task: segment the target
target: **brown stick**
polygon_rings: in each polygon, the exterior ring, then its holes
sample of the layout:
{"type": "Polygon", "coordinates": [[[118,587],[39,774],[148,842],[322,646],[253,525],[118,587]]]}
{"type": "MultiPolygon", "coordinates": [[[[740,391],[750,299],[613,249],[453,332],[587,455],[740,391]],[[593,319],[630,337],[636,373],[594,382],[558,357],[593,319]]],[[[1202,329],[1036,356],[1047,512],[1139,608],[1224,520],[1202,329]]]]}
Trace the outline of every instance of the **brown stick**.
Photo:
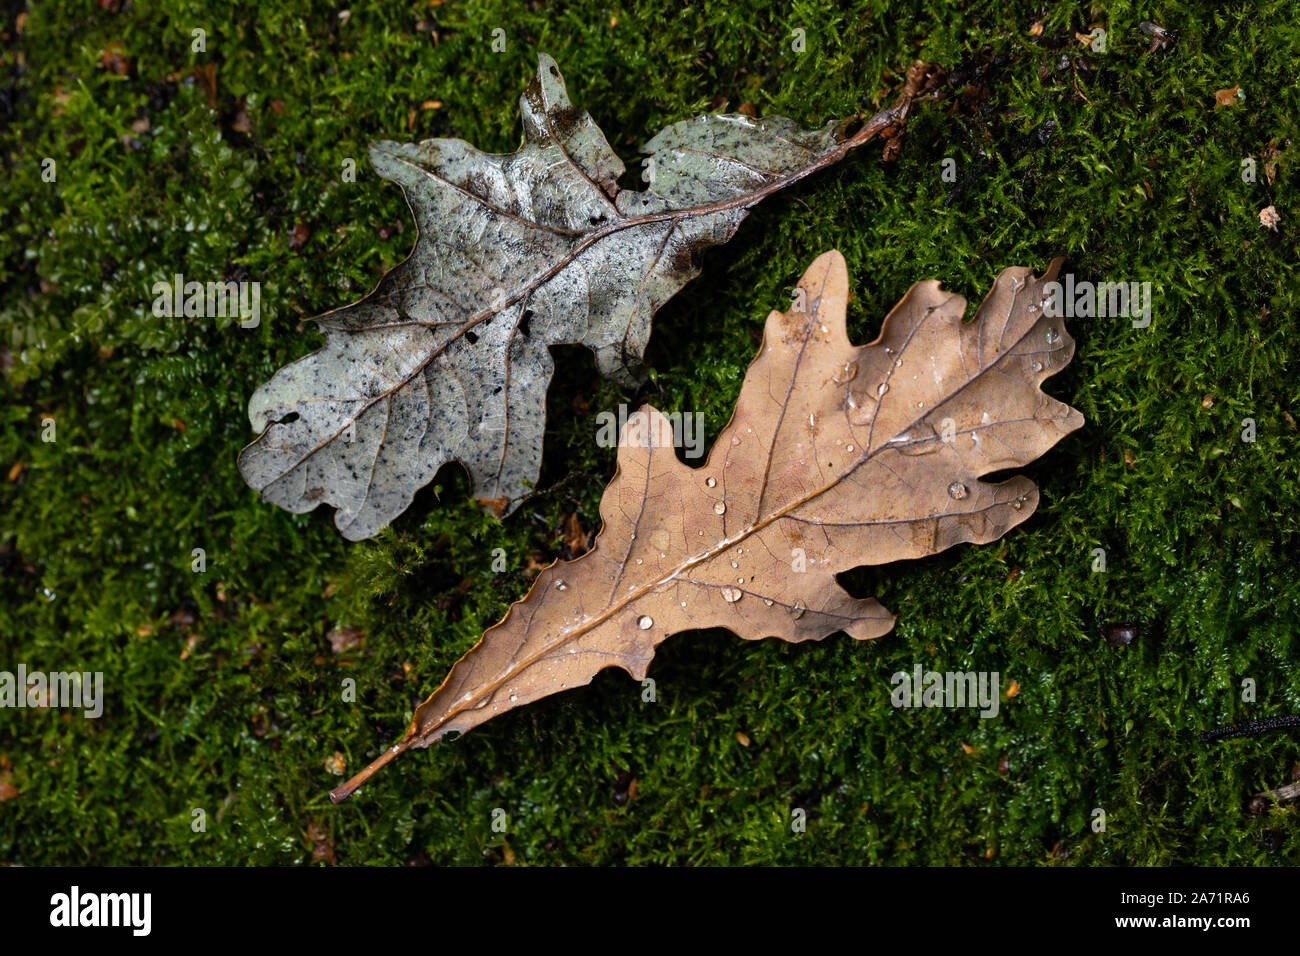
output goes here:
{"type": "Polygon", "coordinates": [[[407,749],[409,737],[391,747],[345,783],[330,792],[331,803],[337,804],[345,800],[364,784],[379,770],[401,753],[407,749]]]}

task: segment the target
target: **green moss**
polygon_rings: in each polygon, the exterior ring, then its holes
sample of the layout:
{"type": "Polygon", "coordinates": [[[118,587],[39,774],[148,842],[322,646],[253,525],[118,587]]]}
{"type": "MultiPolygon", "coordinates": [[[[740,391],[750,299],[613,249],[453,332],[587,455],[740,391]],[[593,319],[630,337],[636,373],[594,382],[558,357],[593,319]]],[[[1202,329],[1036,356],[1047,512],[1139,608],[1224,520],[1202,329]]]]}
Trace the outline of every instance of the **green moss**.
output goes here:
{"type": "Polygon", "coordinates": [[[1249,795],[1287,781],[1300,753],[1294,734],[1203,745],[1193,733],[1224,722],[1300,710],[1298,530],[1295,220],[1298,26],[1289,3],[1232,11],[1175,2],[1157,12],[1177,41],[1155,52],[1137,25],[1149,9],[1119,2],[1106,11],[1107,52],[1089,54],[1072,37],[1091,28],[1082,6],[914,3],[680,4],[352,3],[240,4],[156,0],[113,13],[91,5],[43,5],[3,22],[9,127],[0,132],[7,227],[0,239],[0,337],[14,363],[5,377],[0,463],[25,465],[0,491],[0,666],[104,671],[108,704],[98,721],[47,711],[0,711],[0,764],[22,795],[0,804],[0,863],[307,863],[313,819],[329,834],[340,862],[727,863],[1050,863],[1269,864],[1300,859],[1290,812],[1245,813],[1249,795]],[[866,646],[835,636],[813,647],[743,642],[723,631],[672,638],[654,662],[655,703],[620,671],[491,722],[464,738],[403,757],[349,804],[329,806],[327,759],[337,750],[354,771],[399,735],[414,705],[528,586],[530,559],[560,556],[565,514],[592,526],[614,454],[593,444],[596,411],[641,402],[704,414],[710,442],[727,420],[763,320],[818,253],[836,246],[852,270],[851,331],[864,342],[910,283],[930,276],[977,302],[1003,267],[1065,257],[1078,277],[1153,282],[1153,324],[1072,319],[1078,357],[1048,387],[1089,421],[1027,471],[1044,490],[1039,513],[1000,543],[844,576],[900,615],[896,632],[866,646]],[[452,466],[379,538],[348,545],[324,512],[295,517],[257,500],[235,470],[252,389],[321,340],[300,321],[355,298],[406,255],[414,234],[401,191],[369,174],[363,147],[372,138],[462,137],[485,149],[510,150],[518,140],[516,99],[540,48],[557,57],[574,96],[628,161],[659,126],[710,109],[717,96],[813,124],[871,109],[914,56],[977,75],[964,98],[922,109],[890,166],[871,148],[761,204],[731,243],[707,254],[705,273],[660,312],[648,358],[653,380],[635,395],[599,380],[586,353],[559,349],[541,484],[535,498],[505,523],[483,516],[452,466]],[[930,669],[997,670],[1022,688],[991,721],[967,711],[892,709],[888,677],[919,662],[930,669]],[[153,318],[149,285],[176,272],[262,281],[263,324],[153,318]],[[340,624],[364,629],[365,644],[335,656],[325,634],[340,624]],[[1125,619],[1140,625],[1132,646],[1109,647],[1099,629],[1125,619]],[[125,76],[100,66],[112,43],[132,64],[125,76]],[[1245,101],[1216,109],[1214,91],[1240,84],[1245,101]],[[215,66],[216,112],[193,68],[215,66]],[[1272,202],[1283,216],[1277,233],[1261,228],[1257,213],[1272,202]],[[1270,142],[1283,151],[1272,184],[1263,173],[1270,142]],[[794,807],[808,810],[807,833],[789,831],[794,807]],[[1095,547],[1107,550],[1107,573],[1091,573],[1095,547]],[[942,181],[943,159],[957,160],[958,184],[942,181]],[[1257,182],[1241,181],[1244,158],[1258,160],[1257,182]],[[1257,703],[1240,701],[1245,677],[1257,682],[1257,703]],[[793,29],[806,30],[807,53],[791,52],[793,29]],[[344,679],[356,680],[357,703],[340,701],[344,679]],[[191,50],[192,29],[206,29],[206,53],[191,50]],[[206,572],[191,572],[192,549],[206,550],[206,572]],[[1257,442],[1240,440],[1243,418],[1256,421],[1257,442]],[[491,829],[494,808],[509,814],[506,834],[491,829]],[[40,440],[45,417],[56,420],[57,442],[40,440]],[[192,831],[193,808],[207,811],[207,832],[192,831]],[[1108,813],[1105,833],[1090,830],[1095,807],[1108,813]],[[42,181],[43,158],[56,160],[57,182],[42,181]],[[359,162],[355,184],[340,175],[346,157],[359,162]]]}

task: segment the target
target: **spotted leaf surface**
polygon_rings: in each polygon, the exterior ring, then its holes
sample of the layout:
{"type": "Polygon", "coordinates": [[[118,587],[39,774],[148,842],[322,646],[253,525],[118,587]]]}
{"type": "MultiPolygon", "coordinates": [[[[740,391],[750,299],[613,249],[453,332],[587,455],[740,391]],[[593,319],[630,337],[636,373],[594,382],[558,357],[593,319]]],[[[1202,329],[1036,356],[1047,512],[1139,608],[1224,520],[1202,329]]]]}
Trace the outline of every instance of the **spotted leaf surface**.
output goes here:
{"type": "Polygon", "coordinates": [[[708,115],[669,126],[646,144],[648,186],[644,191],[621,190],[617,181],[626,169],[589,116],[571,105],[555,62],[542,54],[536,75],[521,97],[524,142],[514,154],[487,154],[458,139],[433,139],[418,144],[374,143],[369,154],[375,171],[404,189],[420,233],[413,252],[364,299],[314,319],[327,336],[326,347],[283,368],[251,397],[248,416],[260,436],[239,455],[241,474],[267,500],[299,514],[326,502],[336,508],[335,524],[348,539],[369,538],[404,510],[444,463],[458,460],[469,471],[475,496],[500,517],[512,511],[537,481],[542,456],[546,390],[554,369],[548,346],[572,342],[592,349],[600,372],[628,385],[637,379],[655,311],[699,271],[698,252],[729,239],[752,206],[766,195],[838,159],[900,115],[886,110],[847,140],[840,124],[809,131],[782,117],[754,120],[744,115],[708,115]]]}

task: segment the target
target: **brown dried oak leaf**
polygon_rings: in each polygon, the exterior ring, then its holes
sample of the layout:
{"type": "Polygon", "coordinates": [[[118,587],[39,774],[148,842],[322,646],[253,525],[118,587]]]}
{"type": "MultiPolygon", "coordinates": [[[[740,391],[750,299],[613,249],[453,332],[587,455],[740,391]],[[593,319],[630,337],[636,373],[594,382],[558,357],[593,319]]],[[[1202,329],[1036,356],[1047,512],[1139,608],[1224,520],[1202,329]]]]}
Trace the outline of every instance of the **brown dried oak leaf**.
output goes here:
{"type": "Polygon", "coordinates": [[[659,642],[680,631],[723,626],[746,639],[818,640],[839,631],[864,640],[890,631],[895,618],[873,599],[855,599],[838,585],[834,575],[855,567],[923,557],[963,542],[989,543],[1032,515],[1038,501],[1037,487],[1023,475],[989,484],[979,476],[1029,463],[1084,422],[1080,412],[1044,394],[1038,386],[1071,359],[1075,346],[1059,318],[1046,316],[1044,285],[1055,278],[1060,259],[1040,278],[1024,267],[1004,270],[970,324],[962,322],[967,302],[931,280],[915,284],[887,316],[876,342],[852,346],[844,323],[849,281],[842,255],[833,251],[820,256],[802,277],[792,309],[768,315],[762,346],[746,375],[734,414],[701,469],[684,465],[675,455],[669,421],[648,405],[629,420],[620,439],[617,472],[601,499],[602,528],[590,553],[542,570],[529,593],[455,665],[442,685],[418,708],[405,737],[331,796],[342,800],[393,757],[558,691],[585,685],[603,668],[615,666],[642,680],[659,642]]]}
{"type": "Polygon", "coordinates": [[[809,131],[782,117],[707,115],[670,125],[646,143],[648,188],[639,192],[618,187],[624,165],[587,113],[572,107],[554,60],[542,53],[536,75],[520,99],[525,139],[517,153],[486,154],[458,139],[431,139],[418,144],[374,143],[368,151],[375,171],[403,187],[420,234],[411,255],[361,301],[314,318],[328,339],[324,348],[281,369],[249,401],[250,422],[262,435],[239,454],[243,478],[265,499],[298,514],[326,503],[336,507],[335,524],[347,539],[370,538],[403,511],[443,464],[458,459],[469,472],[475,497],[500,517],[515,509],[538,479],[545,423],[545,393],[554,369],[548,346],[573,342],[593,349],[600,372],[628,385],[637,378],[655,310],[698,273],[700,250],[728,241],[750,209],[764,197],[834,162],[881,131],[898,130],[924,71],[914,65],[900,100],[848,136],[845,121],[809,131]]]}

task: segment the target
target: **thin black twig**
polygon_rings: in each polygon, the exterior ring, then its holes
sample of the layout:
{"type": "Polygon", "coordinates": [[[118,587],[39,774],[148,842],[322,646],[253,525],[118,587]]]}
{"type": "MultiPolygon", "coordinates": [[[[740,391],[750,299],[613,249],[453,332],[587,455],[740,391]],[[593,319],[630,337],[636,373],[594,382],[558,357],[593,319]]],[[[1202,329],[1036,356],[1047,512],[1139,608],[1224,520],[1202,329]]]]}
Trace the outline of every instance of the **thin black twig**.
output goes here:
{"type": "Polygon", "coordinates": [[[1203,742],[1210,742],[1245,737],[1253,737],[1276,730],[1300,727],[1300,714],[1291,714],[1271,717],[1220,727],[1210,731],[1201,732],[1197,735],[1203,742]]]}

